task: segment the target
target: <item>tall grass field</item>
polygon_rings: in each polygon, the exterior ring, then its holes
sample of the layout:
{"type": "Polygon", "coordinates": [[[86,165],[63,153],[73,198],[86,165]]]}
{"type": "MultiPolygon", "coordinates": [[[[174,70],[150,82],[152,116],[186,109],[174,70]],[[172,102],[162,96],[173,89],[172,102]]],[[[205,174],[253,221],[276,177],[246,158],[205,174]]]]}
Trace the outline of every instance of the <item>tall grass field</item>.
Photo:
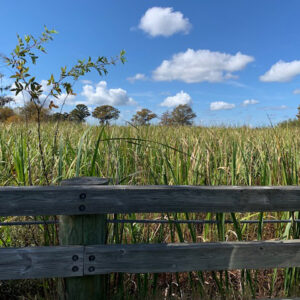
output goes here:
{"type": "MultiPolygon", "coordinates": [[[[78,176],[93,176],[111,178],[112,184],[141,185],[227,185],[256,186],[300,185],[300,127],[287,128],[271,127],[253,129],[246,127],[231,128],[215,127],[208,128],[188,126],[180,127],[148,126],[139,127],[125,126],[109,126],[103,127],[66,123],[61,124],[56,137],[54,124],[42,124],[41,144],[45,161],[45,169],[42,164],[36,125],[0,124],[0,186],[46,185],[47,181],[53,185],[58,185],[62,180],[78,176]]],[[[155,274],[112,274],[107,277],[107,299],[242,299],[280,297],[300,295],[300,268],[289,269],[249,270],[155,274]]],[[[264,224],[263,219],[300,219],[299,212],[279,212],[281,213],[213,214],[194,213],[182,214],[137,214],[108,216],[117,219],[196,219],[219,220],[219,224],[135,224],[109,224],[108,243],[198,242],[279,239],[292,239],[300,237],[300,223],[292,223],[264,224]],[[237,222],[225,224],[224,220],[259,220],[258,224],[241,224],[237,222]]],[[[0,247],[14,247],[58,244],[58,227],[54,225],[41,226],[0,226],[0,247]]],[[[58,279],[47,280],[0,281],[0,299],[57,299],[58,279]]],[[[23,220],[51,220],[56,217],[12,217],[0,217],[0,222],[23,220]]]]}

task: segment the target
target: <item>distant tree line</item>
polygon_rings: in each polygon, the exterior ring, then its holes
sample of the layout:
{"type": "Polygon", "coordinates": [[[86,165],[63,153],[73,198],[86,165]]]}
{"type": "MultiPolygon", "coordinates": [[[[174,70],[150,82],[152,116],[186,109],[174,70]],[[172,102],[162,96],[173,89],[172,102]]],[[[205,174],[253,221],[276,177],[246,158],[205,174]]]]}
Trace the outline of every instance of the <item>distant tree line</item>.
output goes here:
{"type": "MultiPolygon", "coordinates": [[[[99,120],[100,125],[108,124],[113,120],[117,120],[120,115],[120,111],[115,107],[108,105],[97,106],[91,113],[85,104],[78,104],[73,110],[68,113],[67,112],[61,113],[52,113],[52,103],[50,103],[49,107],[40,109],[40,120],[45,122],[68,121],[77,123],[81,123],[85,122],[87,117],[92,116],[99,120]]],[[[26,103],[24,107],[13,109],[5,105],[13,101],[13,100],[6,102],[0,102],[0,122],[14,123],[17,122],[29,121],[34,122],[38,120],[38,115],[36,105],[32,102],[26,103]]],[[[192,125],[192,121],[196,116],[191,107],[187,105],[179,105],[171,111],[163,113],[160,119],[160,125],[165,125],[169,126],[176,125],[192,125]]],[[[159,117],[149,109],[143,108],[134,114],[131,119],[132,125],[139,126],[149,125],[151,120],[159,117]]]]}
{"type": "MultiPolygon", "coordinates": [[[[68,121],[77,123],[81,123],[85,122],[87,117],[92,116],[97,119],[101,125],[108,124],[113,120],[117,120],[120,115],[120,111],[116,108],[110,105],[104,105],[96,107],[91,113],[85,104],[77,104],[75,108],[67,114],[67,112],[61,113],[52,113],[52,108],[59,108],[51,101],[48,108],[41,108],[39,117],[41,121],[53,122],[62,121],[68,121]]],[[[179,105],[171,111],[166,111],[159,117],[149,109],[143,108],[136,112],[131,119],[132,124],[136,126],[142,126],[149,125],[151,120],[158,118],[160,120],[159,124],[165,126],[188,125],[193,125],[193,119],[197,116],[189,105],[185,104],[186,105],[179,105]]],[[[13,109],[7,105],[15,101],[13,98],[5,95],[6,91],[10,90],[10,86],[3,86],[1,83],[0,88],[0,122],[4,122],[11,123],[27,121],[38,121],[38,114],[36,104],[33,102],[27,102],[24,107],[13,109]]],[[[278,124],[278,126],[300,126],[300,105],[296,117],[297,118],[284,121],[278,124]]],[[[0,82],[4,76],[0,74],[0,82]]]]}
{"type": "MultiPolygon", "coordinates": [[[[81,123],[85,122],[87,117],[92,116],[97,119],[101,125],[107,125],[113,120],[117,120],[120,115],[120,111],[113,106],[107,105],[97,106],[91,113],[85,104],[78,104],[73,110],[68,113],[67,112],[61,113],[52,113],[52,104],[50,103],[49,107],[40,109],[40,120],[46,122],[68,121],[70,122],[81,123]]],[[[193,125],[193,119],[197,116],[189,105],[185,104],[186,105],[179,105],[171,111],[166,111],[159,117],[149,109],[143,108],[136,112],[131,119],[132,124],[136,126],[142,126],[149,125],[151,120],[158,118],[160,120],[159,124],[165,126],[188,125],[193,125]]],[[[0,97],[0,122],[13,123],[18,122],[29,121],[34,122],[38,120],[37,110],[35,104],[31,102],[26,103],[24,107],[13,109],[6,105],[14,101],[13,99],[8,97],[0,97]]],[[[278,126],[300,126],[300,105],[298,108],[298,112],[295,119],[293,119],[281,122],[278,126]]]]}
{"type": "Polygon", "coordinates": [[[298,107],[298,112],[296,116],[297,117],[293,119],[289,119],[281,122],[277,125],[278,127],[289,128],[296,127],[300,127],[300,104],[298,107]]]}

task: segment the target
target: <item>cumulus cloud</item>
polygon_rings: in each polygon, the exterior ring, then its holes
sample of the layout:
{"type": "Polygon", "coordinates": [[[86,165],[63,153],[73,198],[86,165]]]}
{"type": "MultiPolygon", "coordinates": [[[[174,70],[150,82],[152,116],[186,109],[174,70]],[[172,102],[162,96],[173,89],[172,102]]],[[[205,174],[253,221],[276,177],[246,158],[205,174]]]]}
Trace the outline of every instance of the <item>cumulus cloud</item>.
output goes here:
{"type": "MultiPolygon", "coordinates": [[[[14,99],[16,107],[17,106],[21,106],[25,103],[29,101],[30,101],[30,94],[25,90],[21,91],[23,92],[18,93],[18,95],[15,95],[15,92],[11,92],[11,94],[10,96],[14,99]]],[[[50,91],[50,87],[48,86],[47,85],[47,80],[41,80],[40,84],[41,84],[43,92],[44,93],[40,96],[40,100],[43,101],[46,97],[46,93],[50,91]]],[[[14,83],[13,83],[11,87],[11,89],[15,89],[16,87],[14,83]]],[[[24,88],[24,85],[23,86],[24,88]]]]}
{"type": "Polygon", "coordinates": [[[235,108],[235,104],[225,102],[221,101],[218,101],[210,103],[210,109],[211,111],[220,110],[229,110],[235,108]]]}
{"type": "Polygon", "coordinates": [[[179,11],[175,11],[170,7],[153,7],[148,9],[142,17],[138,26],[138,28],[149,34],[149,35],[154,37],[157,36],[163,36],[167,37],[179,32],[183,32],[183,33],[187,34],[191,28],[191,25],[188,18],[184,18],[183,14],[179,11]]]}
{"type": "Polygon", "coordinates": [[[145,80],[147,79],[145,75],[146,74],[138,73],[137,74],[131,77],[128,77],[127,80],[132,83],[133,83],[138,80],[145,80]]]}
{"type": "MultiPolygon", "coordinates": [[[[27,91],[23,89],[23,90],[16,95],[15,96],[15,91],[12,91],[10,95],[8,95],[14,99],[14,103],[11,105],[17,107],[22,106],[31,99],[30,95],[27,91]]],[[[43,101],[46,97],[46,95],[42,94],[40,97],[41,100],[43,101]]],[[[42,80],[40,83],[42,86],[45,85],[46,80],[42,80]]],[[[11,85],[11,89],[15,89],[16,87],[14,83],[11,85]]],[[[22,84],[21,82],[20,84],[22,84]]],[[[23,86],[24,88],[24,85],[23,86]]]]}
{"type": "Polygon", "coordinates": [[[166,81],[179,80],[187,83],[206,82],[221,82],[234,76],[233,72],[239,71],[245,68],[248,63],[254,61],[253,57],[243,54],[239,52],[234,55],[219,52],[215,52],[208,50],[197,50],[189,49],[185,52],[176,53],[170,60],[164,60],[158,68],[153,71],[153,79],[159,81],[166,81]]]}
{"type": "Polygon", "coordinates": [[[73,99],[76,99],[76,96],[74,95],[69,95],[71,94],[67,95],[66,93],[62,93],[59,97],[58,95],[58,98],[53,101],[57,101],[62,104],[65,100],[67,103],[75,100],[73,99]]]}
{"type": "Polygon", "coordinates": [[[245,106],[257,104],[259,103],[259,101],[254,99],[247,99],[249,100],[244,100],[243,102],[243,106],[245,106]]]}
{"type": "Polygon", "coordinates": [[[109,89],[108,90],[106,81],[100,81],[95,87],[89,84],[83,86],[83,90],[81,94],[83,96],[86,98],[85,104],[88,105],[129,105],[136,104],[134,100],[130,97],[128,95],[126,90],[120,88],[114,89],[109,89]]]}
{"type": "MultiPolygon", "coordinates": [[[[14,100],[15,101],[12,105],[17,107],[19,106],[23,106],[24,104],[25,103],[29,101],[30,100],[30,96],[28,92],[24,91],[21,92],[17,95],[16,96],[14,92],[10,95],[14,100]]],[[[12,84],[12,88],[15,88],[14,84],[13,86],[12,84]]]]}
{"type": "Polygon", "coordinates": [[[300,62],[299,60],[295,60],[291,62],[285,62],[281,60],[280,60],[269,69],[264,75],[260,76],[260,80],[264,82],[286,82],[291,80],[296,76],[300,74],[300,62]]]}
{"type": "Polygon", "coordinates": [[[182,91],[173,96],[170,96],[166,98],[165,99],[160,105],[162,106],[169,107],[175,107],[181,104],[182,105],[188,104],[189,105],[191,104],[192,100],[189,94],[186,93],[182,91]]]}
{"type": "MultiPolygon", "coordinates": [[[[73,101],[75,99],[75,95],[68,95],[68,98],[66,93],[63,93],[56,98],[48,95],[51,89],[51,85],[47,85],[48,80],[41,80],[40,84],[41,84],[43,92],[39,97],[39,99],[45,108],[49,107],[50,101],[53,101],[58,106],[62,105],[65,100],[69,101],[73,101]]],[[[20,107],[18,106],[23,106],[26,102],[30,101],[30,97],[29,93],[25,90],[24,90],[17,95],[14,94],[16,93],[12,93],[11,96],[15,101],[14,105],[12,106],[20,107]]],[[[15,85],[13,83],[12,88],[15,88],[15,85]]]]}
{"type": "Polygon", "coordinates": [[[40,85],[41,83],[42,89],[44,94],[48,94],[46,93],[50,92],[52,85],[48,85],[48,81],[46,80],[41,80],[40,85]]]}
{"type": "MultiPolygon", "coordinates": [[[[58,98],[50,97],[47,97],[50,90],[52,86],[47,86],[47,81],[43,79],[40,83],[42,86],[43,92],[40,97],[41,103],[47,98],[44,107],[48,107],[51,100],[60,107],[65,101],[67,105],[72,105],[82,103],[86,104],[87,106],[102,105],[106,104],[111,105],[132,105],[137,103],[130,97],[129,97],[126,90],[120,88],[114,89],[108,89],[106,81],[101,81],[97,84],[95,86],[89,83],[84,85],[82,90],[81,95],[85,97],[85,100],[80,100],[74,95],[67,95],[66,93],[62,93],[58,98]]],[[[16,96],[14,94],[10,95],[14,98],[15,102],[14,106],[23,106],[25,102],[30,101],[30,96],[26,90],[16,96]]]]}

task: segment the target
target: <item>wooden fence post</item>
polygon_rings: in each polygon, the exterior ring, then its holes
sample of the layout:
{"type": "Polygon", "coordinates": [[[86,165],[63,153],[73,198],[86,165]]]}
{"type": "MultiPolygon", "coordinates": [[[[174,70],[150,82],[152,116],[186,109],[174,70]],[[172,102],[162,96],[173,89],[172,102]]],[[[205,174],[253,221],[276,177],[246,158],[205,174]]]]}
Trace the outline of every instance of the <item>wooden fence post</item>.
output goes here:
{"type": "MultiPolygon", "coordinates": [[[[60,216],[59,225],[59,235],[60,245],[91,245],[104,244],[105,242],[107,229],[106,218],[106,214],[101,215],[90,215],[68,216],[60,216]]],[[[105,299],[106,289],[105,291],[106,281],[106,275],[90,275],[83,277],[72,277],[64,279],[63,284],[65,285],[61,289],[60,298],[69,300],[73,299],[84,300],[105,299]]],[[[110,179],[93,177],[79,177],[62,181],[61,185],[108,185],[110,179]]],[[[85,198],[89,196],[84,193],[82,193],[77,196],[84,203],[85,198]]],[[[82,203],[78,209],[84,210],[85,208],[82,203]]],[[[90,257],[90,261],[94,258],[90,257]]]]}

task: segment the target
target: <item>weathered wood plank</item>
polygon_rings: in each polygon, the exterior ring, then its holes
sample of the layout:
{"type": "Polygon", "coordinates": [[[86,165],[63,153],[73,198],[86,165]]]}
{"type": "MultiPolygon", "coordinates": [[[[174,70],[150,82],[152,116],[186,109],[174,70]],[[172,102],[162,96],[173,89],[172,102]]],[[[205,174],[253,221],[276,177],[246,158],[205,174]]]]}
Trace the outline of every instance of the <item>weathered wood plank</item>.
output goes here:
{"type": "Polygon", "coordinates": [[[154,244],[89,246],[85,250],[85,258],[84,275],[116,272],[139,273],[180,272],[204,270],[213,270],[250,269],[260,269],[288,267],[300,267],[300,240],[293,241],[255,242],[202,243],[198,244],[154,244]],[[88,260],[94,255],[94,260],[88,260]]]}
{"type": "MultiPolygon", "coordinates": [[[[84,245],[105,244],[106,240],[107,227],[106,220],[106,214],[89,214],[91,215],[60,216],[59,237],[60,245],[84,245]]],[[[94,275],[96,276],[64,278],[64,289],[61,289],[60,296],[61,299],[71,299],[84,300],[89,299],[89,300],[105,298],[105,289],[106,275],[94,275]]],[[[71,185],[75,183],[81,185],[107,185],[110,179],[94,177],[79,177],[62,181],[62,186],[71,185]]]]}
{"type": "Polygon", "coordinates": [[[82,276],[83,274],[83,258],[84,246],[74,246],[66,247],[58,246],[56,247],[38,247],[16,248],[0,248],[0,280],[20,279],[39,278],[65,277],[82,276]]]}
{"type": "Polygon", "coordinates": [[[81,276],[88,275],[104,274],[114,272],[143,273],[174,272],[181,272],[198,270],[253,269],[260,269],[290,267],[300,267],[300,240],[292,241],[241,242],[219,243],[181,244],[158,244],[110,245],[55,247],[9,248],[0,248],[0,280],[81,276]]]}
{"type": "Polygon", "coordinates": [[[0,187],[0,216],[39,215],[69,215],[92,214],[144,212],[231,212],[288,211],[300,210],[300,186],[272,187],[246,187],[220,186],[216,187],[200,186],[59,186],[49,187],[0,187]]]}

